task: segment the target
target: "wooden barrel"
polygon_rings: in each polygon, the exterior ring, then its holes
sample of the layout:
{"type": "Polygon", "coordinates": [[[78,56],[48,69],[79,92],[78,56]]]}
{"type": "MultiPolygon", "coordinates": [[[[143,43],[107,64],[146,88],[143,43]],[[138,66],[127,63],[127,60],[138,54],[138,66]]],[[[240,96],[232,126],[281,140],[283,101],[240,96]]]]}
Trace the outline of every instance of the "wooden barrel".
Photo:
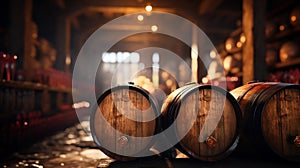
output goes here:
{"type": "MultiPolygon", "coordinates": [[[[243,134],[241,138],[241,149],[247,146],[249,146],[248,150],[253,149],[257,149],[251,152],[262,154],[266,157],[268,153],[272,155],[274,153],[285,159],[299,161],[300,159],[300,85],[296,85],[284,83],[273,83],[269,82],[265,83],[260,82],[256,83],[250,83],[235,89],[230,92],[237,100],[241,107],[243,119],[243,134]]],[[[246,152],[248,151],[240,150],[242,152],[246,152]]]]}
{"type": "Polygon", "coordinates": [[[160,118],[158,117],[160,114],[155,97],[151,96],[147,91],[140,87],[131,84],[114,87],[106,91],[99,97],[97,106],[91,115],[91,131],[94,141],[105,154],[117,160],[125,161],[132,160],[139,156],[149,155],[149,148],[154,144],[154,139],[152,136],[159,132],[160,127],[160,118]]]}
{"type": "Polygon", "coordinates": [[[169,95],[162,107],[163,125],[164,130],[172,128],[171,134],[166,137],[170,138],[174,138],[179,141],[176,146],[181,152],[191,157],[204,161],[217,161],[225,158],[234,150],[237,145],[239,137],[241,113],[239,106],[234,97],[220,87],[209,85],[200,85],[193,83],[191,83],[176,90],[169,95]]]}

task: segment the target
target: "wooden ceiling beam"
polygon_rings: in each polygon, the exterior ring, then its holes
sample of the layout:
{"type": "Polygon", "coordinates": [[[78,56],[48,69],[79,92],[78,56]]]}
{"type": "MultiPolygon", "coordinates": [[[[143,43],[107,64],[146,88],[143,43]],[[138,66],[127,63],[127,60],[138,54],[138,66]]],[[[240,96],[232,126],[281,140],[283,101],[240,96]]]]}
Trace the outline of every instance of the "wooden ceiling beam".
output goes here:
{"type": "MultiPolygon", "coordinates": [[[[120,13],[127,14],[141,12],[145,12],[145,9],[140,7],[108,7],[92,6],[88,6],[76,12],[74,12],[71,14],[75,16],[82,13],[93,12],[110,13],[120,13]]],[[[155,11],[165,12],[174,13],[175,11],[174,9],[164,8],[156,8],[152,10],[155,11]]]]}

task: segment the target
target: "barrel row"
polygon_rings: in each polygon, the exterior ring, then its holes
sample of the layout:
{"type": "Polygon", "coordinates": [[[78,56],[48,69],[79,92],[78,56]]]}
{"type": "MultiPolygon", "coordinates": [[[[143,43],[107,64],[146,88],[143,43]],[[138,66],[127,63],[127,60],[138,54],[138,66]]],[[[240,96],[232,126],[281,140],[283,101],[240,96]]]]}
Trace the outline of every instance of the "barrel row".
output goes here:
{"type": "Polygon", "coordinates": [[[219,87],[210,85],[202,85],[194,83],[190,83],[174,91],[169,96],[165,97],[157,92],[150,93],[146,90],[132,84],[125,85],[112,88],[103,93],[98,99],[98,104],[95,106],[91,115],[91,131],[94,141],[105,154],[115,159],[125,161],[136,159],[138,157],[153,155],[153,149],[158,149],[157,153],[164,153],[165,150],[174,152],[173,147],[175,147],[183,153],[190,157],[205,161],[214,161],[221,160],[229,156],[234,151],[245,152],[253,150],[269,152],[288,160],[300,161],[300,111],[299,107],[300,97],[300,86],[296,85],[281,83],[250,83],[235,89],[229,92],[219,87]]]}

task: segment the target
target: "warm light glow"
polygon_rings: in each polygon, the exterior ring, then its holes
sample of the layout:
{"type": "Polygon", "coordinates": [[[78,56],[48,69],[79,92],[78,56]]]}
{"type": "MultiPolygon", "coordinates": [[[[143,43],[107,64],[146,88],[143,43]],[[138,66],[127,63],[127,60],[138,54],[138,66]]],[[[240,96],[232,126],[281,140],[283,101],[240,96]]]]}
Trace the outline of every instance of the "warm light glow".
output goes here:
{"type": "Polygon", "coordinates": [[[240,42],[245,43],[246,42],[246,38],[244,34],[241,34],[240,38],[240,42]]]}
{"type": "Polygon", "coordinates": [[[285,26],[284,25],[280,25],[279,28],[280,31],[284,31],[285,30],[285,26]]]}
{"type": "Polygon", "coordinates": [[[171,88],[173,84],[173,81],[170,79],[169,78],[166,82],[167,87],[171,88]]]}
{"type": "Polygon", "coordinates": [[[13,58],[15,60],[17,60],[18,56],[16,55],[14,55],[13,58]]]}
{"type": "Polygon", "coordinates": [[[90,103],[86,101],[81,101],[83,102],[74,103],[72,107],[75,109],[83,108],[87,108],[90,107],[90,103]]]}
{"type": "Polygon", "coordinates": [[[290,19],[293,23],[294,22],[297,20],[297,17],[293,15],[293,17],[292,15],[290,19]]]}
{"type": "Polygon", "coordinates": [[[234,76],[232,77],[230,77],[230,81],[238,81],[238,77],[234,76]]]}
{"type": "Polygon", "coordinates": [[[71,63],[71,58],[70,57],[66,57],[66,60],[65,61],[66,65],[70,65],[71,63]]]}
{"type": "Polygon", "coordinates": [[[152,65],[152,77],[153,85],[156,87],[160,86],[159,85],[159,64],[154,62],[152,65]]]}
{"type": "Polygon", "coordinates": [[[207,77],[203,77],[202,79],[202,83],[207,84],[209,81],[207,77]]]}
{"type": "Polygon", "coordinates": [[[212,61],[210,64],[208,69],[207,72],[210,78],[210,79],[214,79],[216,74],[217,74],[217,70],[219,65],[218,64],[216,61],[212,61]]]}
{"type": "Polygon", "coordinates": [[[226,46],[225,46],[227,50],[231,50],[232,49],[232,45],[230,44],[226,44],[226,46]]]}
{"type": "Polygon", "coordinates": [[[144,16],[142,15],[138,15],[137,17],[138,21],[143,21],[144,20],[144,16]]]}
{"type": "Polygon", "coordinates": [[[60,158],[66,158],[66,155],[65,154],[61,154],[60,156],[59,154],[60,158]]]}
{"type": "Polygon", "coordinates": [[[162,72],[161,76],[163,80],[167,80],[169,76],[170,75],[166,72],[162,72]]]}
{"type": "Polygon", "coordinates": [[[284,60],[288,59],[288,55],[289,54],[285,53],[281,55],[283,60],[284,60]]]}
{"type": "Polygon", "coordinates": [[[147,12],[151,12],[152,11],[152,7],[149,3],[145,8],[145,9],[147,12]]]}
{"type": "Polygon", "coordinates": [[[236,45],[239,49],[240,48],[242,47],[242,42],[238,41],[236,45]]]}
{"type": "Polygon", "coordinates": [[[231,65],[233,60],[231,56],[227,56],[224,60],[223,63],[224,69],[227,71],[229,71],[231,67],[231,65]]]}
{"type": "Polygon", "coordinates": [[[193,59],[197,59],[198,57],[198,48],[197,44],[192,44],[192,49],[191,58],[193,59]]]}
{"type": "Polygon", "coordinates": [[[191,55],[191,72],[192,70],[191,77],[191,82],[198,82],[198,42],[197,27],[195,26],[193,26],[192,33],[192,38],[191,55]]]}
{"type": "Polygon", "coordinates": [[[157,25],[153,25],[152,27],[151,25],[151,30],[152,32],[156,32],[158,30],[158,26],[157,25]]]}

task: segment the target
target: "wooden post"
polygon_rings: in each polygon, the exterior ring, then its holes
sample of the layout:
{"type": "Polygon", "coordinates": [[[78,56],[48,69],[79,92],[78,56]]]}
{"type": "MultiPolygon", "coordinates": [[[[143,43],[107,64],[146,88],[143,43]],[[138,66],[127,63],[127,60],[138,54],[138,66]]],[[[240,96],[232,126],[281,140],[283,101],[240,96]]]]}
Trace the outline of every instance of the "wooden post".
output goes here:
{"type": "Polygon", "coordinates": [[[55,65],[55,68],[59,70],[68,71],[68,67],[70,66],[66,66],[66,57],[70,57],[70,36],[71,30],[70,23],[68,18],[65,14],[61,14],[63,15],[59,17],[57,21],[57,26],[56,43],[57,53],[57,57],[55,65]]]}
{"type": "Polygon", "coordinates": [[[18,66],[22,66],[25,71],[29,69],[30,67],[30,59],[32,40],[32,0],[11,0],[10,3],[10,21],[11,19],[10,28],[10,37],[9,41],[10,45],[10,52],[17,55],[19,57],[18,60],[18,66]]]}
{"type": "Polygon", "coordinates": [[[254,80],[258,80],[262,81],[266,80],[267,70],[265,61],[266,43],[265,33],[266,7],[266,0],[243,0],[243,5],[242,28],[246,38],[246,41],[243,48],[243,83],[245,84],[250,81],[254,80]]]}

